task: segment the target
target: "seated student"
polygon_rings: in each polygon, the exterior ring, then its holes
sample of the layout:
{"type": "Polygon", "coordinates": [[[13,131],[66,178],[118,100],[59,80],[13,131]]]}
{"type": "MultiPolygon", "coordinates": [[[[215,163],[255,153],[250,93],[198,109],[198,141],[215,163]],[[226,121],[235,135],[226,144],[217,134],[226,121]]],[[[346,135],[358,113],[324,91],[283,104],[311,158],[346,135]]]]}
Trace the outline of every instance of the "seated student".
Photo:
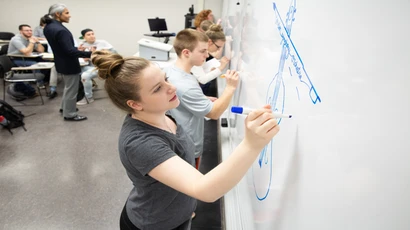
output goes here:
{"type": "Polygon", "coordinates": [[[40,19],[40,21],[39,26],[35,27],[34,31],[33,33],[35,37],[37,37],[38,40],[46,40],[45,36],[44,35],[43,30],[46,24],[45,25],[45,21],[42,16],[40,19]]]}
{"type": "MultiPolygon", "coordinates": [[[[92,86],[93,84],[91,80],[97,77],[97,72],[95,69],[93,64],[90,61],[87,66],[82,66],[82,72],[81,76],[84,87],[85,97],[88,97],[77,102],[77,105],[85,105],[94,101],[93,97],[92,86]]],[[[81,31],[82,37],[85,40],[80,44],[79,48],[85,48],[85,50],[90,50],[93,46],[97,50],[107,50],[111,52],[116,52],[111,44],[104,40],[96,40],[96,38],[93,30],[88,28],[81,31]]]]}
{"type": "MultiPolygon", "coordinates": [[[[201,84],[206,84],[217,77],[221,75],[222,72],[226,67],[230,60],[226,57],[222,57],[220,60],[220,66],[210,71],[204,69],[206,64],[203,64],[199,66],[194,66],[191,71],[201,84]]],[[[220,25],[212,24],[205,33],[208,37],[208,53],[212,53],[222,49],[226,41],[225,36],[220,25]]],[[[210,54],[206,61],[210,60],[211,55],[210,54]]]]}
{"type": "Polygon", "coordinates": [[[226,74],[226,87],[220,98],[209,98],[204,95],[195,76],[191,75],[191,70],[194,65],[201,65],[208,56],[208,38],[205,34],[195,30],[190,29],[186,29],[179,32],[175,38],[173,46],[178,57],[174,65],[166,68],[164,70],[169,78],[170,83],[176,86],[177,90],[177,95],[181,103],[177,108],[170,110],[170,114],[175,118],[178,123],[187,128],[187,132],[193,140],[195,144],[195,149],[196,167],[199,168],[200,158],[203,151],[204,127],[204,116],[213,119],[218,119],[227,108],[233,96],[238,84],[239,78],[237,72],[228,70],[226,74]]]}
{"type": "MultiPolygon", "coordinates": [[[[98,71],[99,76],[105,80],[105,88],[112,102],[119,108],[127,113],[124,120],[119,137],[118,146],[120,158],[128,176],[132,182],[133,186],[122,211],[120,219],[120,230],[152,229],[157,230],[168,229],[187,230],[191,229],[191,215],[196,207],[196,200],[207,202],[213,202],[217,200],[230,190],[240,181],[256,159],[262,149],[279,132],[279,127],[268,105],[249,114],[245,121],[245,137],[235,150],[231,153],[229,158],[208,173],[204,175],[194,168],[194,154],[195,150],[190,134],[185,129],[185,125],[177,121],[171,116],[166,115],[166,111],[175,109],[181,102],[176,88],[167,80],[168,76],[156,65],[142,58],[136,57],[123,58],[122,56],[102,51],[96,51],[91,58],[98,71]]],[[[193,62],[199,62],[206,57],[206,41],[197,43],[192,41],[194,51],[183,50],[179,52],[183,59],[189,58],[193,62]]],[[[180,31],[176,38],[183,36],[180,31]]],[[[196,79],[191,75],[194,83],[196,79]]]]}
{"type": "MultiPolygon", "coordinates": [[[[21,24],[23,25],[19,25],[19,34],[15,35],[10,41],[7,54],[10,55],[23,55],[27,56],[31,55],[34,51],[40,52],[44,52],[44,47],[40,43],[38,38],[34,36],[32,30],[30,26],[26,24],[21,24]]],[[[29,66],[37,63],[38,62],[45,61],[40,58],[33,58],[15,57],[11,57],[13,63],[17,66],[29,66]]],[[[42,80],[37,82],[40,88],[44,88],[44,83],[42,80]]],[[[41,71],[36,69],[37,72],[42,72],[46,75],[49,75],[49,71],[45,70],[41,71]]],[[[50,72],[53,73],[53,71],[50,72]]]]}
{"type": "MultiPolygon", "coordinates": [[[[35,27],[34,31],[33,32],[34,36],[38,38],[39,41],[46,41],[45,34],[44,36],[43,30],[46,24],[44,19],[41,16],[39,26],[35,27]]],[[[46,52],[50,52],[51,53],[53,51],[49,51],[49,49],[48,44],[43,44],[45,53],[46,52]]]]}

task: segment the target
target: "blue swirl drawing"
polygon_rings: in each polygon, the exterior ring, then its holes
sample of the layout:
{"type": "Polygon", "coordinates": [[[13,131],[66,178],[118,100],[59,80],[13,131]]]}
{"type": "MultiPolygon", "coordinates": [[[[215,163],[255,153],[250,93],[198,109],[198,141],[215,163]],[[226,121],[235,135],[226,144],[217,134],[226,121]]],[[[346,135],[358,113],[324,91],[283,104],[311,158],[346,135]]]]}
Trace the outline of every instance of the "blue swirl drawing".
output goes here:
{"type": "MultiPolygon", "coordinates": [[[[285,85],[282,76],[286,61],[290,61],[289,71],[293,77],[295,73],[301,83],[309,89],[309,96],[313,104],[320,102],[322,102],[313,84],[310,79],[300,56],[291,38],[292,25],[295,20],[296,8],[296,0],[292,0],[287,14],[285,23],[283,22],[278,10],[275,2],[273,2],[273,8],[276,18],[276,26],[281,37],[281,41],[282,49],[277,73],[275,75],[269,85],[267,92],[266,103],[270,104],[273,111],[276,112],[284,113],[285,109],[285,85]]],[[[261,201],[266,199],[269,194],[272,178],[272,171],[273,167],[272,162],[272,153],[273,139],[261,152],[258,161],[259,168],[252,167],[254,189],[257,199],[261,201]],[[267,175],[268,185],[266,188],[260,189],[261,187],[255,184],[255,178],[261,178],[255,175],[256,173],[260,175],[267,175]]],[[[298,99],[300,100],[299,90],[296,86],[296,91],[298,99]]],[[[278,123],[279,123],[283,120],[279,118],[278,123]]],[[[266,186],[266,180],[262,186],[266,186]]]]}

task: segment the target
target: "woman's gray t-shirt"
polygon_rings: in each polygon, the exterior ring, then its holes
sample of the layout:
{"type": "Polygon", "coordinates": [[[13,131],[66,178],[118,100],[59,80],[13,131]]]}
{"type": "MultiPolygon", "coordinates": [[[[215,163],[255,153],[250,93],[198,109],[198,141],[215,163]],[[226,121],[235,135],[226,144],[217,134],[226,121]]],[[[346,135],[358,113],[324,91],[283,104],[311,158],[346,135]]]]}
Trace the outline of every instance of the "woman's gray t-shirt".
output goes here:
{"type": "MultiPolygon", "coordinates": [[[[178,124],[177,128],[176,135],[161,129],[152,126],[138,120],[134,119],[128,114],[125,119],[120,133],[119,142],[119,148],[120,158],[124,166],[129,177],[133,183],[134,187],[131,191],[127,201],[126,208],[127,214],[132,223],[137,227],[141,229],[171,229],[176,227],[189,219],[196,206],[196,199],[195,199],[173,189],[149,176],[148,173],[154,168],[171,157],[178,156],[193,166],[194,166],[194,157],[195,147],[192,140],[178,124]]],[[[178,178],[181,175],[173,175],[178,178]]]]}

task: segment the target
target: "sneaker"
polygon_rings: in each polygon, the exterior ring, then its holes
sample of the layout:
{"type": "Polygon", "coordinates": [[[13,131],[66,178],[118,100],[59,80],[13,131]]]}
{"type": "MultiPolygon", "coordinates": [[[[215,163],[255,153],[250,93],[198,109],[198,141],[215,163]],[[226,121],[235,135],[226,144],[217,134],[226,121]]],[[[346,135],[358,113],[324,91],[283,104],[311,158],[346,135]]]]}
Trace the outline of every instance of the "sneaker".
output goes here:
{"type": "Polygon", "coordinates": [[[94,102],[94,99],[92,97],[90,98],[83,97],[83,99],[82,99],[75,104],[82,106],[80,105],[84,105],[94,102]],[[88,98],[88,103],[87,101],[88,98]]]}
{"type": "Polygon", "coordinates": [[[48,97],[51,99],[55,98],[57,96],[57,92],[55,91],[51,91],[47,94],[47,98],[48,97]]]}
{"type": "Polygon", "coordinates": [[[45,86],[43,82],[41,83],[37,83],[37,87],[41,89],[45,89],[45,86]]]}

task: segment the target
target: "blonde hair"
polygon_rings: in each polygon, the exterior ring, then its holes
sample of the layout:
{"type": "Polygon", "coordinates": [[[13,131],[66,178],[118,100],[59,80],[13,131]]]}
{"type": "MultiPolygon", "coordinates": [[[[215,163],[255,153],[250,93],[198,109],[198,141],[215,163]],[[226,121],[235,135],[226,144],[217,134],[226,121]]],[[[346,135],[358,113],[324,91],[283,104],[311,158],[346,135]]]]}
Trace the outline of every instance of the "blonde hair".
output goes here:
{"type": "Polygon", "coordinates": [[[226,40],[225,35],[222,29],[221,25],[213,24],[213,26],[212,24],[206,32],[205,30],[205,33],[208,37],[210,39],[213,41],[221,40],[225,42],[226,40]]]}
{"type": "Polygon", "coordinates": [[[212,21],[208,20],[205,20],[201,22],[200,25],[200,29],[204,31],[204,32],[208,30],[210,26],[214,24],[212,21]]]}
{"type": "Polygon", "coordinates": [[[191,29],[184,29],[178,33],[174,41],[173,48],[174,46],[175,52],[179,57],[182,52],[182,50],[187,49],[192,52],[198,44],[198,42],[208,42],[208,38],[205,34],[195,30],[191,29]]]}
{"type": "Polygon", "coordinates": [[[106,51],[95,51],[93,54],[92,62],[97,68],[99,77],[106,80],[105,83],[105,88],[112,102],[120,109],[129,113],[134,113],[133,109],[126,104],[128,100],[140,101],[141,97],[139,92],[141,88],[139,81],[142,71],[150,65],[150,62],[145,59],[137,57],[130,57],[124,58],[120,55],[106,51]]]}
{"type": "Polygon", "coordinates": [[[194,22],[194,26],[197,28],[200,27],[201,22],[205,20],[207,20],[208,15],[212,13],[212,10],[208,9],[207,10],[203,10],[199,12],[195,18],[194,22]]]}

